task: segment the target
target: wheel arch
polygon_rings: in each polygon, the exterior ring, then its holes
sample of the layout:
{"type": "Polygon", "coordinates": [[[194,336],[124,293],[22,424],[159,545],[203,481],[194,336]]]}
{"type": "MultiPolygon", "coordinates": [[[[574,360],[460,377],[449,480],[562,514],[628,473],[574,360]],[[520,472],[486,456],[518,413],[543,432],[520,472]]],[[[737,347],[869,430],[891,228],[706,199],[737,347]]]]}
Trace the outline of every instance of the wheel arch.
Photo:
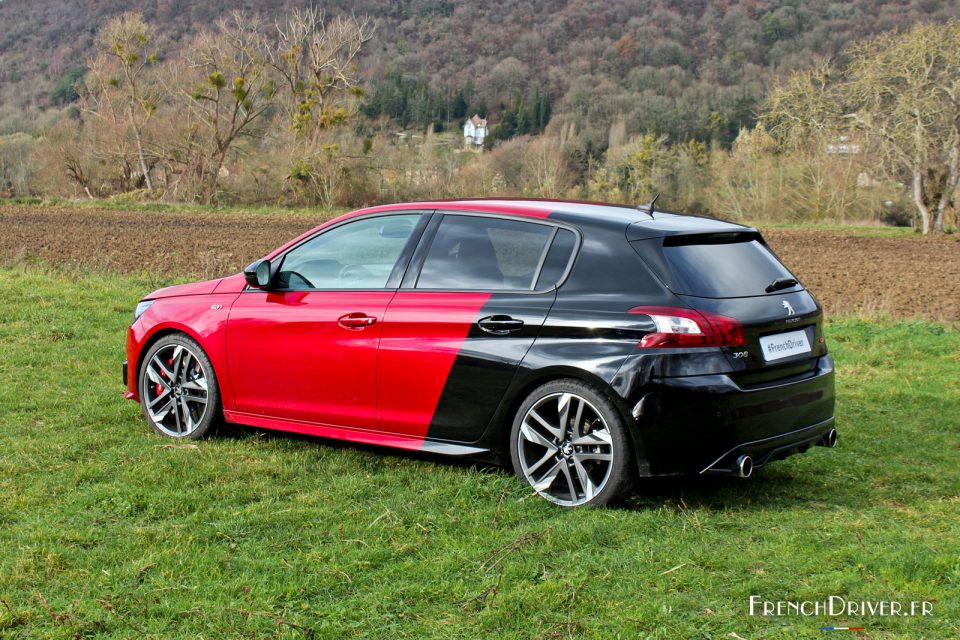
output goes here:
{"type": "MultiPolygon", "coordinates": [[[[153,346],[155,344],[164,337],[177,334],[182,334],[194,340],[206,353],[207,349],[204,346],[202,338],[197,333],[182,325],[164,325],[153,329],[143,341],[137,356],[136,366],[134,370],[136,377],[136,384],[139,394],[139,384],[141,373],[141,369],[145,356],[153,346]]],[[[219,373],[214,371],[219,380],[219,373]]]]}
{"type": "Polygon", "coordinates": [[[632,416],[623,399],[616,394],[611,387],[610,383],[591,371],[567,365],[557,365],[528,372],[525,376],[518,374],[497,410],[484,439],[499,461],[509,461],[509,437],[514,417],[523,402],[536,388],[557,380],[570,379],[589,384],[611,401],[620,413],[627,427],[628,434],[634,451],[636,464],[641,473],[648,467],[646,453],[642,445],[637,422],[632,416]]]}

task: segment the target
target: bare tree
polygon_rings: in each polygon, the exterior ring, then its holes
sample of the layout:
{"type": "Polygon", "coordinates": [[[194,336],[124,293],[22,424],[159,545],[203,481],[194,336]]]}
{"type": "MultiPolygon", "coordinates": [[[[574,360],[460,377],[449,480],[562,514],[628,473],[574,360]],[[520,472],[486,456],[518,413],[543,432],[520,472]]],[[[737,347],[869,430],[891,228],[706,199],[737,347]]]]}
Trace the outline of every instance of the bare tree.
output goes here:
{"type": "Polygon", "coordinates": [[[923,234],[944,230],[944,212],[952,201],[960,176],[960,22],[954,20],[944,24],[919,24],[906,33],[889,33],[859,44],[852,49],[848,81],[842,89],[856,109],[845,116],[874,139],[888,165],[904,167],[910,175],[912,196],[921,218],[923,234]]]}
{"type": "Polygon", "coordinates": [[[96,188],[99,176],[95,175],[100,164],[89,152],[89,146],[82,140],[79,121],[71,118],[63,118],[46,131],[36,157],[37,170],[33,178],[33,188],[43,194],[75,196],[84,194],[91,199],[105,195],[96,188]]]}
{"type": "Polygon", "coordinates": [[[614,120],[609,129],[608,136],[608,149],[616,148],[622,146],[628,142],[627,127],[627,123],[625,117],[621,116],[614,120]]]}
{"type": "MultiPolygon", "coordinates": [[[[103,67],[104,57],[98,57],[91,65],[90,71],[87,75],[85,88],[81,88],[79,102],[81,119],[75,133],[77,138],[71,143],[76,149],[61,148],[64,162],[68,165],[82,156],[90,160],[95,160],[104,166],[106,172],[87,172],[91,178],[96,173],[102,173],[100,183],[105,191],[128,191],[145,185],[150,166],[146,161],[142,136],[134,135],[127,108],[128,103],[124,95],[111,80],[113,76],[103,67]]],[[[69,179],[74,180],[75,176],[71,170],[69,179]]]]}
{"type": "Polygon", "coordinates": [[[154,51],[157,35],[138,13],[126,13],[109,20],[96,37],[97,55],[91,62],[80,97],[81,116],[70,130],[71,144],[51,146],[52,156],[71,181],[90,194],[126,191],[141,185],[163,188],[163,198],[194,198],[207,203],[217,197],[230,160],[252,150],[278,159],[289,168],[283,189],[293,189],[330,205],[347,176],[358,182],[351,170],[362,169],[368,152],[339,134],[356,113],[361,92],[356,59],[373,32],[371,20],[342,15],[326,21],[317,9],[295,10],[273,26],[236,11],[182,45],[180,56],[160,63],[154,51]]]}
{"type": "Polygon", "coordinates": [[[120,92],[126,119],[135,143],[139,169],[148,190],[153,190],[149,167],[145,157],[143,136],[144,130],[157,107],[156,94],[147,77],[149,66],[157,61],[158,57],[153,49],[156,37],[154,29],[145,22],[141,14],[128,12],[110,19],[99,31],[95,41],[99,54],[92,64],[93,81],[100,97],[98,101],[101,107],[105,107],[112,90],[120,92]]]}
{"type": "Polygon", "coordinates": [[[291,153],[290,185],[299,192],[309,191],[308,197],[317,199],[326,206],[330,206],[343,176],[347,162],[358,158],[344,156],[346,148],[336,131],[356,114],[356,99],[362,92],[357,75],[356,58],[374,33],[374,24],[367,18],[338,16],[326,22],[322,12],[315,8],[293,10],[286,18],[276,23],[276,40],[270,51],[270,65],[278,76],[282,98],[279,102],[292,137],[289,146],[291,153]]]}
{"type": "Polygon", "coordinates": [[[572,181],[562,147],[557,138],[543,136],[532,141],[523,160],[523,172],[525,180],[533,189],[534,194],[538,197],[561,197],[571,185],[572,181]]]}
{"type": "Polygon", "coordinates": [[[217,22],[217,29],[200,32],[193,44],[184,51],[182,64],[173,71],[168,82],[169,89],[186,110],[183,115],[186,120],[181,142],[187,149],[185,156],[189,158],[200,185],[199,195],[202,201],[209,202],[216,196],[218,180],[229,152],[239,137],[253,134],[255,126],[273,105],[277,92],[277,84],[269,62],[270,48],[261,23],[256,19],[235,11],[228,17],[217,22]]]}
{"type": "Polygon", "coordinates": [[[882,168],[890,174],[906,177],[923,234],[943,231],[945,211],[952,205],[960,174],[960,20],[940,24],[918,24],[907,32],[892,32],[857,44],[851,49],[849,66],[837,72],[825,64],[814,70],[794,73],[786,83],[775,88],[765,106],[763,118],[784,142],[796,144],[802,140],[823,142],[832,137],[835,145],[843,134],[857,135],[878,157],[882,168]]]}
{"type": "Polygon", "coordinates": [[[374,34],[374,26],[370,19],[338,16],[325,23],[323,13],[315,8],[293,10],[284,21],[277,22],[277,42],[270,52],[270,65],[275,69],[286,89],[282,103],[291,126],[298,134],[308,137],[315,136],[318,130],[340,123],[350,115],[342,98],[360,92],[355,59],[374,34]]]}

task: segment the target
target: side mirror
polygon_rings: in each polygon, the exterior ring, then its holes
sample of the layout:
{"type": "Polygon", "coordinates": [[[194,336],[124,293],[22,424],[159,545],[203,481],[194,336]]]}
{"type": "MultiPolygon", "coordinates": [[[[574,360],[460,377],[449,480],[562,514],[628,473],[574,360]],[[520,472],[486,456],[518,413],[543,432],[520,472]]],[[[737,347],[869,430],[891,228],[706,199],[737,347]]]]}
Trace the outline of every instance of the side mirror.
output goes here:
{"type": "Polygon", "coordinates": [[[251,287],[263,289],[268,287],[271,282],[271,262],[267,259],[260,259],[247,266],[243,271],[246,282],[251,287]]]}

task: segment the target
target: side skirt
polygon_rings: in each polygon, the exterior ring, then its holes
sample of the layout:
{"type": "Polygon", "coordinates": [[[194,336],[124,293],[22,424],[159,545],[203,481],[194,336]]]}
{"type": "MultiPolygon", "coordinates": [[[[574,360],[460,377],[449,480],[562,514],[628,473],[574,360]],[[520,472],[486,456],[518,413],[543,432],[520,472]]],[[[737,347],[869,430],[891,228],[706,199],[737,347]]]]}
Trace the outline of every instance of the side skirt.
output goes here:
{"type": "Polygon", "coordinates": [[[343,441],[374,445],[406,450],[419,451],[459,457],[479,456],[490,453],[488,449],[424,438],[403,436],[390,433],[314,423],[224,410],[224,417],[227,422],[231,423],[333,439],[343,441]]]}

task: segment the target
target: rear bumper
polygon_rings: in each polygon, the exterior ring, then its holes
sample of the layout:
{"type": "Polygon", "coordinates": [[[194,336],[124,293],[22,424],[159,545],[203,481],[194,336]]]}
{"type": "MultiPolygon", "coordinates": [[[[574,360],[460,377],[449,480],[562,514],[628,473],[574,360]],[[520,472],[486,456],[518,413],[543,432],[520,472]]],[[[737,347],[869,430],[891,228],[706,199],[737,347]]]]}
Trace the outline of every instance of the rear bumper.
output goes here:
{"type": "Polygon", "coordinates": [[[804,452],[810,445],[819,444],[834,426],[834,364],[829,354],[818,358],[815,369],[800,380],[773,381],[760,387],[742,388],[728,374],[717,374],[653,378],[624,398],[636,422],[638,456],[648,464],[640,466],[642,474],[659,475],[686,473],[734,473],[734,461],[741,455],[751,455],[755,467],[797,452],[804,452]]]}
{"type": "Polygon", "coordinates": [[[833,428],[835,421],[832,417],[819,423],[791,432],[736,445],[701,470],[699,474],[718,474],[733,475],[738,473],[737,462],[741,456],[749,456],[752,461],[752,467],[756,468],[773,461],[782,459],[792,454],[805,452],[809,447],[814,445],[827,446],[826,437],[833,428]]]}

